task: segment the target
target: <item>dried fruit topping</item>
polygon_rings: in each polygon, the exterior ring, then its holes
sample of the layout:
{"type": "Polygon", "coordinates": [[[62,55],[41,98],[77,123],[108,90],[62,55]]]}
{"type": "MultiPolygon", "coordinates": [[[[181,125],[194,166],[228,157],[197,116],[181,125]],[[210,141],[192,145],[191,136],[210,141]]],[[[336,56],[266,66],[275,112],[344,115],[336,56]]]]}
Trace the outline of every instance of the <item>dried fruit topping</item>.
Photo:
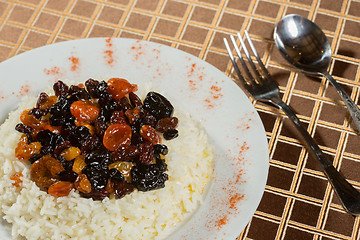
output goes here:
{"type": "Polygon", "coordinates": [[[80,174],[77,178],[74,184],[75,188],[81,192],[84,193],[90,193],[91,191],[91,186],[90,182],[85,174],[80,174]]]}
{"type": "Polygon", "coordinates": [[[131,92],[133,92],[137,90],[137,86],[129,83],[127,80],[120,78],[112,78],[107,82],[108,86],[108,90],[107,90],[112,96],[115,100],[119,100],[131,92]]]}
{"type": "MultiPolygon", "coordinates": [[[[158,132],[163,133],[164,139],[171,139],[177,137],[178,133],[176,129],[178,122],[177,117],[172,117],[173,107],[165,97],[156,92],[149,92],[143,102],[135,93],[137,86],[129,83],[126,79],[112,78],[108,82],[89,79],[83,84],[68,86],[60,80],[53,85],[55,96],[50,96],[45,93],[41,93],[34,108],[26,110],[20,116],[21,123],[17,124],[15,129],[22,134],[14,154],[22,161],[28,160],[31,165],[30,173],[33,180],[39,188],[56,197],[67,196],[73,188],[83,197],[95,200],[102,200],[107,197],[121,198],[137,189],[141,191],[147,191],[165,187],[164,182],[168,179],[165,159],[168,149],[166,145],[161,144],[161,137],[158,132]]],[[[15,185],[19,185],[21,180],[20,174],[11,176],[15,185]]]]}
{"type": "Polygon", "coordinates": [[[86,165],[85,160],[85,156],[83,155],[79,155],[79,156],[75,158],[72,168],[73,171],[78,174],[82,174],[81,173],[83,169],[86,165]]]}
{"type": "Polygon", "coordinates": [[[51,185],[48,189],[48,193],[51,195],[55,197],[62,197],[67,196],[74,187],[74,184],[70,182],[64,181],[60,181],[51,185]]]}
{"type": "Polygon", "coordinates": [[[20,172],[15,172],[15,173],[11,175],[10,180],[14,181],[12,183],[12,185],[16,187],[20,187],[22,183],[23,182],[21,178],[23,177],[23,174],[20,172]]]}
{"type": "Polygon", "coordinates": [[[170,117],[172,118],[164,118],[159,120],[156,125],[156,130],[163,133],[167,131],[176,129],[176,128],[178,124],[178,118],[174,117],[170,117]]]}
{"type": "Polygon", "coordinates": [[[26,135],[24,134],[23,134],[15,150],[15,155],[19,160],[23,161],[28,160],[33,156],[39,154],[41,150],[41,144],[38,142],[32,142],[28,144],[28,139],[26,135]]]}
{"type": "Polygon", "coordinates": [[[114,124],[108,127],[104,134],[103,141],[104,146],[109,150],[111,151],[115,151],[116,149],[122,145],[127,145],[131,143],[131,137],[132,131],[130,126],[128,125],[114,124]]]}
{"type": "Polygon", "coordinates": [[[58,173],[59,173],[65,170],[61,163],[56,160],[56,159],[51,157],[50,155],[46,155],[33,163],[30,170],[33,181],[35,182],[38,187],[43,188],[47,188],[51,185],[57,181],[56,178],[58,173]]]}
{"type": "Polygon", "coordinates": [[[140,130],[140,135],[146,140],[154,144],[157,144],[161,142],[161,138],[160,137],[156,131],[152,126],[148,125],[143,125],[140,130]]]}
{"type": "Polygon", "coordinates": [[[163,118],[168,118],[172,116],[174,108],[171,104],[165,97],[158,93],[154,92],[149,92],[146,97],[143,104],[144,105],[144,109],[146,110],[158,120],[162,119],[163,118]]]}
{"type": "Polygon", "coordinates": [[[148,191],[157,189],[166,187],[165,186],[165,181],[168,180],[168,176],[157,164],[143,165],[145,164],[141,164],[134,166],[131,170],[132,184],[140,191],[148,191]]]}
{"type": "Polygon", "coordinates": [[[164,132],[163,136],[166,140],[170,140],[175,138],[178,137],[178,130],[174,129],[175,130],[169,130],[165,132],[164,132]]]}
{"type": "Polygon", "coordinates": [[[72,115],[77,119],[84,122],[91,122],[97,119],[98,116],[100,112],[100,108],[95,104],[89,101],[76,101],[72,103],[70,109],[72,115]]]}

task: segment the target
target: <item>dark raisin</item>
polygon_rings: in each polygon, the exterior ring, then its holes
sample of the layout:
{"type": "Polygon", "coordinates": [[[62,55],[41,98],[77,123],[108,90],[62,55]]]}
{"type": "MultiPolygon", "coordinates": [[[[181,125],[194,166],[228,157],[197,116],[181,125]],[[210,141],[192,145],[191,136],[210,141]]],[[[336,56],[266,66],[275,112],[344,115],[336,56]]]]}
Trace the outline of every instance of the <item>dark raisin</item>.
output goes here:
{"type": "Polygon", "coordinates": [[[98,136],[102,137],[103,136],[105,132],[108,127],[108,126],[105,122],[98,119],[94,121],[95,132],[98,136]]]}
{"type": "Polygon", "coordinates": [[[112,152],[111,156],[111,160],[114,162],[123,161],[130,161],[136,157],[140,154],[138,149],[135,146],[131,145],[122,145],[113,152],[112,152]]]}
{"type": "Polygon", "coordinates": [[[144,140],[139,133],[135,132],[135,134],[133,131],[131,138],[131,145],[133,145],[137,147],[141,147],[140,146],[144,141],[144,140]]]}
{"type": "Polygon", "coordinates": [[[89,153],[98,147],[101,143],[99,137],[95,135],[89,137],[84,141],[82,142],[81,151],[82,154],[86,154],[89,153]]]}
{"type": "Polygon", "coordinates": [[[28,126],[21,123],[19,123],[15,126],[15,130],[21,133],[30,134],[34,131],[33,128],[28,126]]]}
{"type": "Polygon", "coordinates": [[[142,118],[142,124],[145,125],[149,125],[155,128],[157,123],[157,121],[155,117],[149,114],[148,114],[142,118]]]}
{"type": "Polygon", "coordinates": [[[114,111],[112,114],[110,121],[110,124],[120,124],[125,125],[127,124],[126,119],[124,112],[120,111],[114,111]]]}
{"type": "Polygon", "coordinates": [[[40,108],[40,107],[46,100],[49,96],[44,92],[40,93],[40,94],[36,104],[36,108],[40,108]]]}
{"type": "Polygon", "coordinates": [[[98,190],[102,189],[105,189],[106,186],[108,181],[108,175],[109,171],[108,170],[103,168],[103,167],[100,163],[96,162],[90,162],[92,163],[84,167],[84,168],[82,171],[83,174],[87,175],[87,177],[91,184],[93,190],[94,189],[98,190]]]}
{"type": "Polygon", "coordinates": [[[144,165],[146,164],[141,164],[134,166],[131,170],[132,184],[140,191],[148,191],[163,188],[165,187],[165,183],[168,179],[168,175],[156,164],[144,165]]]}
{"type": "Polygon", "coordinates": [[[156,130],[163,133],[167,131],[176,129],[176,128],[178,124],[178,118],[174,117],[170,117],[172,118],[164,118],[159,120],[156,125],[156,130]]]}
{"type": "Polygon", "coordinates": [[[59,80],[60,81],[58,81],[53,85],[53,89],[55,93],[56,96],[59,97],[64,97],[68,96],[69,92],[69,88],[66,84],[59,80]]]}
{"type": "Polygon", "coordinates": [[[167,165],[164,159],[156,158],[156,165],[158,166],[159,170],[164,172],[168,170],[167,167],[167,165]]]}
{"type": "Polygon", "coordinates": [[[109,170],[109,177],[111,180],[115,180],[119,182],[124,181],[124,177],[121,172],[117,169],[115,168],[113,168],[109,170]]]}
{"type": "Polygon", "coordinates": [[[121,181],[123,182],[119,182],[115,184],[114,183],[114,187],[115,193],[114,194],[116,199],[119,199],[123,197],[128,194],[129,194],[134,191],[134,188],[132,184],[125,182],[127,181],[121,181]]]}
{"type": "Polygon", "coordinates": [[[79,192],[82,197],[87,198],[91,198],[95,201],[100,201],[106,198],[107,197],[109,197],[109,193],[104,189],[100,189],[100,190],[93,189],[90,193],[87,193],[79,192]]]}
{"type": "Polygon", "coordinates": [[[86,89],[91,97],[94,98],[99,98],[100,96],[98,89],[99,85],[99,81],[91,79],[90,79],[85,82],[86,89]]]}
{"type": "Polygon", "coordinates": [[[141,100],[135,93],[131,92],[130,91],[129,96],[130,102],[135,109],[135,107],[139,108],[142,108],[142,102],[141,100]]]}
{"type": "Polygon", "coordinates": [[[121,110],[124,112],[126,112],[126,110],[132,109],[131,105],[127,97],[124,97],[119,100],[120,107],[121,105],[121,110]]]}
{"type": "Polygon", "coordinates": [[[135,159],[136,163],[148,164],[152,163],[152,162],[154,158],[153,144],[149,142],[145,142],[141,144],[139,148],[139,156],[136,160],[135,159]]]}
{"type": "Polygon", "coordinates": [[[43,117],[41,116],[45,116],[47,113],[47,111],[42,110],[38,108],[34,108],[29,111],[29,115],[33,115],[34,116],[38,119],[40,120],[43,117]]]}
{"type": "Polygon", "coordinates": [[[47,130],[43,130],[39,132],[36,137],[36,140],[41,143],[42,147],[41,150],[41,154],[45,155],[48,154],[52,154],[54,151],[57,145],[58,145],[65,141],[64,140],[62,136],[59,134],[52,133],[51,131],[47,130]]]}
{"type": "Polygon", "coordinates": [[[165,97],[158,93],[154,92],[149,92],[146,97],[143,104],[145,110],[146,110],[158,120],[162,119],[163,118],[168,118],[172,116],[174,108],[171,104],[165,97]]]}
{"type": "Polygon", "coordinates": [[[97,87],[97,92],[100,97],[105,95],[108,94],[107,90],[108,86],[106,82],[105,81],[101,81],[97,87]]]}
{"type": "Polygon", "coordinates": [[[61,163],[65,170],[70,171],[72,171],[72,166],[73,168],[74,161],[68,161],[63,157],[59,155],[54,155],[55,159],[59,162],[61,163]]]}
{"type": "Polygon", "coordinates": [[[170,140],[175,138],[178,137],[178,130],[174,129],[175,130],[169,130],[165,132],[164,133],[163,135],[166,140],[170,140]]]}
{"type": "Polygon", "coordinates": [[[53,154],[57,155],[61,153],[64,150],[72,146],[70,142],[71,141],[65,141],[61,143],[56,146],[54,150],[53,154]]]}
{"type": "Polygon", "coordinates": [[[127,118],[130,124],[133,125],[140,117],[140,109],[138,108],[132,108],[134,109],[129,109],[125,111],[125,115],[127,118]]]}
{"type": "Polygon", "coordinates": [[[69,137],[69,140],[73,146],[80,147],[81,147],[83,142],[86,141],[87,138],[91,136],[90,129],[84,126],[78,126],[74,128],[72,132],[71,130],[69,137]]]}
{"type": "Polygon", "coordinates": [[[77,178],[78,174],[72,171],[65,170],[57,174],[57,176],[60,181],[64,181],[75,182],[76,178],[77,178]]]}
{"type": "Polygon", "coordinates": [[[88,93],[85,89],[85,88],[80,87],[75,85],[71,85],[73,86],[70,86],[69,92],[71,95],[71,97],[72,101],[85,100],[86,100],[90,99],[90,95],[88,93]]]}
{"type": "Polygon", "coordinates": [[[166,145],[162,144],[157,144],[153,146],[154,152],[154,154],[159,155],[159,154],[166,155],[168,154],[168,147],[166,145]]]}
{"type": "MultiPolygon", "coordinates": [[[[110,163],[110,158],[111,154],[109,151],[105,150],[96,150],[86,154],[85,161],[86,164],[91,165],[98,164],[105,165],[110,163]]],[[[109,166],[105,166],[106,169],[109,166]]]]}
{"type": "Polygon", "coordinates": [[[75,119],[70,112],[71,100],[70,100],[66,98],[59,98],[59,99],[50,109],[51,116],[50,117],[50,124],[53,126],[60,126],[67,127],[73,125],[74,125],[74,121],[75,119]]]}

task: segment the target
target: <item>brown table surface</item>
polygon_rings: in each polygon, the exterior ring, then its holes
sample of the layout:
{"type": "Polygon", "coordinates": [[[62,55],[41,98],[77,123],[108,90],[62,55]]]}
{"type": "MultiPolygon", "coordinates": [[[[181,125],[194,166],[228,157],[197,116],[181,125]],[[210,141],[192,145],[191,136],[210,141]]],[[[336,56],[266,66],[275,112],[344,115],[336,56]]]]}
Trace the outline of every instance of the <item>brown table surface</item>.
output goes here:
{"type": "MultiPolygon", "coordinates": [[[[355,130],[348,113],[334,88],[323,78],[309,78],[291,68],[279,55],[272,38],[272,31],[277,21],[286,14],[295,13],[305,16],[314,21],[324,30],[331,44],[333,55],[330,71],[334,77],[346,90],[354,101],[359,102],[360,70],[360,0],[149,0],[0,0],[0,62],[23,52],[45,45],[74,39],[96,37],[123,37],[141,39],[157,42],[188,52],[212,64],[232,77],[232,67],[225,50],[222,38],[240,31],[248,30],[260,53],[274,77],[280,84],[283,100],[291,105],[316,141],[338,169],[358,188],[360,187],[360,136],[355,130]]],[[[263,198],[252,220],[237,239],[360,239],[359,227],[360,219],[345,213],[314,158],[308,158],[307,152],[300,144],[288,119],[276,108],[253,101],[264,123],[269,144],[270,166],[267,184],[263,198]]]]}

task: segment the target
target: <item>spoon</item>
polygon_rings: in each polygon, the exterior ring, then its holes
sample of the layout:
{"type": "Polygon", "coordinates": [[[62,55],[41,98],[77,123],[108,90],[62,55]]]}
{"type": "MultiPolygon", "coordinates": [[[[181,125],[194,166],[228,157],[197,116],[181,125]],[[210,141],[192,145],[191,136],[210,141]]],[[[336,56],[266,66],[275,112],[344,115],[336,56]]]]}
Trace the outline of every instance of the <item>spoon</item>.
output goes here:
{"type": "Polygon", "coordinates": [[[292,14],[286,16],[279,21],[276,26],[274,32],[274,37],[275,43],[281,54],[287,61],[295,67],[304,72],[310,74],[322,75],[327,78],[336,89],[348,109],[353,120],[359,131],[360,131],[360,111],[358,107],[344,90],[329,73],[327,70],[330,64],[331,58],[331,50],[330,45],[323,31],[314,23],[306,18],[299,15],[292,14]]]}

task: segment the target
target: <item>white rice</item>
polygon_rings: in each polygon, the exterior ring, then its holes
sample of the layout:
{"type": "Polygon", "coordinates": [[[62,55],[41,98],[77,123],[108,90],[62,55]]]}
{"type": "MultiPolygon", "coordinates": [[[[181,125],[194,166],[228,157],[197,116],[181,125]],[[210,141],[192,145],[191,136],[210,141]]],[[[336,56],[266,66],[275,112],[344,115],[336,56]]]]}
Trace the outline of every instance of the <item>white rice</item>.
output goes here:
{"type": "Polygon", "coordinates": [[[3,217],[6,221],[12,224],[12,239],[18,239],[22,236],[29,240],[34,239],[134,239],[164,239],[174,230],[179,223],[186,220],[202,202],[203,198],[202,192],[212,176],[212,168],[213,150],[209,143],[205,131],[189,115],[176,111],[173,115],[179,118],[179,137],[170,141],[163,141],[169,147],[169,153],[166,157],[168,168],[169,179],[166,183],[166,187],[158,190],[146,192],[135,191],[121,199],[105,199],[101,201],[95,201],[80,197],[78,193],[73,191],[66,197],[55,198],[45,192],[40,190],[30,178],[29,165],[18,160],[14,155],[14,150],[21,134],[14,130],[15,126],[19,121],[19,116],[24,109],[32,108],[35,104],[36,98],[25,97],[17,110],[11,113],[5,123],[0,126],[0,186],[0,206],[3,217]],[[16,172],[21,172],[24,176],[21,190],[13,186],[9,176],[16,172]]]}

